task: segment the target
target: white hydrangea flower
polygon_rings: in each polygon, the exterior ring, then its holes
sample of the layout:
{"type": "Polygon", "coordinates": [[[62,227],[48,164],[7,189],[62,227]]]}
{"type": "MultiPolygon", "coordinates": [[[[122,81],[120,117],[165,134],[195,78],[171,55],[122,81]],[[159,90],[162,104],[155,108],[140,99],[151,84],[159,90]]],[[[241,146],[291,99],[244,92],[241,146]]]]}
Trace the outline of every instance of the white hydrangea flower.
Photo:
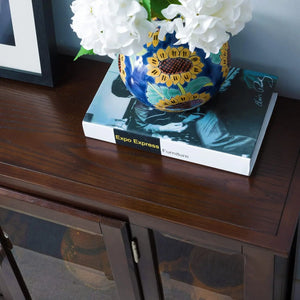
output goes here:
{"type": "Polygon", "coordinates": [[[252,12],[250,0],[179,0],[182,5],[171,4],[161,12],[168,20],[158,22],[161,29],[159,37],[162,41],[166,32],[171,33],[176,31],[177,44],[183,44],[188,43],[191,51],[196,48],[202,48],[206,53],[207,58],[212,53],[218,53],[223,44],[228,41],[231,35],[235,35],[243,29],[246,22],[250,21],[252,16],[252,12]]]}
{"type": "Polygon", "coordinates": [[[92,4],[95,0],[76,0],[72,2],[71,8],[74,15],[72,18],[72,22],[71,26],[73,30],[81,40],[81,44],[88,50],[92,50],[94,43],[94,38],[95,40],[97,30],[96,25],[96,19],[92,12],[92,4]]]}
{"type": "Polygon", "coordinates": [[[93,49],[95,54],[103,55],[107,55],[115,59],[117,54],[121,53],[125,55],[133,55],[143,50],[143,45],[149,41],[148,33],[155,30],[155,25],[146,19],[148,15],[146,9],[135,0],[74,0],[71,6],[73,14],[71,27],[81,40],[81,44],[85,49],[89,50],[93,49]]]}

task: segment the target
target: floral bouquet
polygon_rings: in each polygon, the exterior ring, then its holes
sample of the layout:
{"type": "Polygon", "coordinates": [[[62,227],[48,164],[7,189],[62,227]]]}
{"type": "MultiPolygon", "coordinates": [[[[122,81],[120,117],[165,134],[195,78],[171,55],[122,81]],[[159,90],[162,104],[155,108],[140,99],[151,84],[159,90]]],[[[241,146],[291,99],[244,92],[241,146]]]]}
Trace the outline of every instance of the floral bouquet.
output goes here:
{"type": "Polygon", "coordinates": [[[230,65],[228,41],[231,35],[235,35],[243,29],[246,22],[251,19],[250,0],[86,0],[75,0],[71,7],[74,14],[73,21],[71,26],[81,40],[81,49],[77,55],[90,54],[107,55],[112,58],[119,57],[118,63],[120,75],[127,88],[135,97],[148,106],[161,110],[172,112],[177,112],[191,109],[205,103],[215,95],[228,74],[230,65]]]}
{"type": "Polygon", "coordinates": [[[167,33],[174,33],[178,41],[177,44],[188,44],[191,51],[197,48],[203,49],[207,56],[218,53],[223,44],[227,42],[231,35],[235,35],[243,29],[246,22],[250,21],[252,14],[250,0],[135,0],[74,0],[71,7],[74,14],[71,27],[81,40],[81,50],[78,56],[85,54],[107,55],[113,59],[120,53],[127,56],[137,54],[143,50],[143,46],[150,41],[149,32],[153,32],[160,27],[158,38],[162,41],[167,33]]]}

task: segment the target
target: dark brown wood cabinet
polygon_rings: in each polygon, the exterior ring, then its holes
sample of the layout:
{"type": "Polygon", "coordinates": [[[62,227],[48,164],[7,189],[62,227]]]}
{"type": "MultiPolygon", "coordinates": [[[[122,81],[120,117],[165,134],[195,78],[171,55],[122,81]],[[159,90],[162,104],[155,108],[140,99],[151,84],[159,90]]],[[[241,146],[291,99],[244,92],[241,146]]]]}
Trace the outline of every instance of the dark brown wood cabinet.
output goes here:
{"type": "Polygon", "coordinates": [[[53,89],[4,79],[0,80],[0,224],[15,246],[12,251],[31,295],[44,295],[43,299],[84,299],[158,300],[236,299],[289,299],[293,272],[295,236],[300,208],[300,164],[299,160],[300,138],[300,101],[279,97],[252,175],[247,177],[95,140],[85,138],[81,126],[82,119],[108,68],[107,64],[83,59],[75,62],[64,56],[62,63],[60,83],[53,89]]]}

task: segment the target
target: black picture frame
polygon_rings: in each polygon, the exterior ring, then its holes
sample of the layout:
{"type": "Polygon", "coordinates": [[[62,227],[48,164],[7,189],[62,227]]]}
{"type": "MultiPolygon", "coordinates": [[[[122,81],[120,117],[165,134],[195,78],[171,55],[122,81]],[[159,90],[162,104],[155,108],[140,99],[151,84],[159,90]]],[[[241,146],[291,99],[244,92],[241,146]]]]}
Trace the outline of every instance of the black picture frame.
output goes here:
{"type": "MultiPolygon", "coordinates": [[[[0,77],[22,81],[46,86],[53,87],[55,83],[55,72],[56,50],[55,36],[52,9],[51,0],[26,0],[31,2],[32,6],[28,5],[32,11],[33,21],[35,26],[38,57],[40,65],[40,71],[38,72],[25,70],[17,66],[11,67],[0,63],[0,77]]],[[[12,9],[11,12],[12,25],[14,25],[12,9]]],[[[10,3],[14,0],[4,0],[10,3]]],[[[8,58],[14,60],[14,56],[8,58]]],[[[1,55],[1,47],[0,49],[0,57],[1,55]]]]}

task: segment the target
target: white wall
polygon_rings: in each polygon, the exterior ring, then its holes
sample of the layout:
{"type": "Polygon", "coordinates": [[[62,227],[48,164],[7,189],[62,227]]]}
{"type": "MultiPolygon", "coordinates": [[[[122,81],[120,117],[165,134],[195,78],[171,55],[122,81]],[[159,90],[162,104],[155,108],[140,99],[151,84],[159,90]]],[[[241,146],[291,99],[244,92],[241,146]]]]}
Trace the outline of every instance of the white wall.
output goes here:
{"type": "Polygon", "coordinates": [[[253,8],[253,20],[249,22],[241,33],[231,39],[232,63],[241,67],[253,69],[264,72],[268,72],[279,76],[277,88],[281,95],[290,97],[300,99],[300,81],[299,77],[300,65],[300,0],[252,0],[253,8]]]}
{"type": "MultiPolygon", "coordinates": [[[[300,99],[300,81],[298,73],[300,68],[300,0],[251,0],[253,5],[253,17],[252,21],[248,23],[242,32],[230,40],[233,65],[264,72],[271,73],[279,77],[277,89],[282,96],[300,99]]],[[[57,43],[59,52],[67,54],[75,55],[79,47],[79,40],[73,32],[70,27],[72,13],[70,9],[71,0],[52,0],[57,43]]],[[[99,60],[108,60],[99,56],[99,60]]]]}

